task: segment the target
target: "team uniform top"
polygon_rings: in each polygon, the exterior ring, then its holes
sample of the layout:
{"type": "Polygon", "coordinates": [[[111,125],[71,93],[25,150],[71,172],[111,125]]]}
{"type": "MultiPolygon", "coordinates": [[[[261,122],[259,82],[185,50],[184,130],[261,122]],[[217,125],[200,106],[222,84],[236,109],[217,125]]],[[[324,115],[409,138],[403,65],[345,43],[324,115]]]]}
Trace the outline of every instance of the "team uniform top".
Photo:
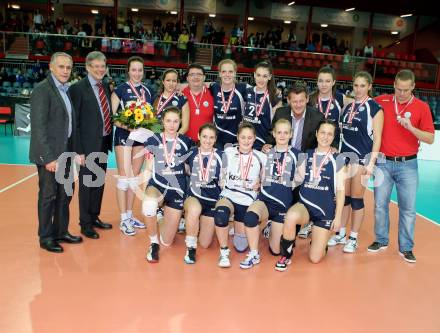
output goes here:
{"type": "Polygon", "coordinates": [[[290,147],[287,151],[276,151],[274,146],[267,154],[267,158],[264,175],[262,182],[261,192],[258,197],[260,200],[282,206],[287,210],[293,203],[292,183],[294,179],[296,168],[298,161],[298,157],[300,153],[297,149],[290,147]]]}
{"type": "Polygon", "coordinates": [[[341,152],[355,152],[362,161],[368,153],[372,153],[373,141],[373,117],[381,110],[381,106],[372,99],[370,97],[362,106],[360,102],[356,102],[354,108],[356,110],[353,118],[351,124],[349,122],[350,113],[353,104],[351,103],[346,106],[342,114],[342,138],[343,136],[341,152]]]}
{"type": "MultiPolygon", "coordinates": [[[[125,82],[120,85],[114,90],[115,93],[118,97],[120,101],[120,105],[123,110],[127,102],[139,100],[137,96],[128,82],[125,82]]],[[[151,93],[149,89],[142,83],[134,85],[134,86],[139,96],[140,96],[146,100],[144,101],[153,105],[153,98],[151,93]]]]}
{"type": "Polygon", "coordinates": [[[224,178],[225,183],[224,188],[221,193],[221,196],[229,199],[236,204],[249,206],[257,198],[257,191],[254,190],[255,185],[259,182],[262,169],[266,163],[266,155],[261,152],[254,149],[251,153],[245,154],[239,154],[238,146],[227,147],[224,152],[226,168],[226,174],[224,178]],[[249,164],[249,170],[247,176],[243,180],[243,175],[245,174],[245,170],[241,171],[249,164]],[[240,165],[240,155],[242,159],[242,169],[240,165]],[[250,156],[253,159],[249,162],[250,156]]]}
{"type": "MultiPolygon", "coordinates": [[[[336,207],[336,191],[337,187],[336,182],[336,174],[344,165],[344,159],[337,159],[337,154],[329,154],[327,162],[322,167],[319,181],[315,182],[313,174],[313,156],[316,150],[312,149],[306,151],[307,158],[303,165],[299,167],[305,169],[303,183],[301,184],[299,194],[300,200],[308,209],[312,221],[329,221],[330,223],[334,219],[336,207]]],[[[316,166],[319,167],[326,155],[325,153],[318,153],[316,157],[316,166]]]]}
{"type": "MultiPolygon", "coordinates": [[[[211,161],[209,170],[206,175],[202,175],[204,170],[200,168],[199,151],[198,147],[194,147],[190,150],[190,154],[186,163],[189,165],[190,175],[189,196],[192,196],[204,201],[214,204],[219,200],[221,189],[219,184],[222,167],[222,156],[223,152],[217,149],[214,149],[214,153],[211,161]]],[[[210,159],[210,153],[202,153],[203,168],[206,168],[210,159]]]]}
{"type": "Polygon", "coordinates": [[[247,84],[243,83],[238,83],[234,85],[233,95],[226,113],[224,109],[223,100],[227,107],[232,91],[223,91],[223,99],[222,98],[222,94],[221,85],[216,82],[210,84],[210,90],[213,97],[214,105],[214,122],[218,132],[217,142],[222,144],[229,143],[237,143],[237,135],[239,123],[242,121],[242,116],[245,105],[245,99],[247,84]]]}
{"type": "Polygon", "coordinates": [[[246,88],[245,100],[246,98],[246,104],[243,115],[243,119],[248,122],[252,123],[256,130],[256,140],[254,144],[255,149],[261,150],[262,146],[266,143],[266,139],[271,129],[272,121],[274,115],[273,108],[278,102],[279,100],[278,98],[272,105],[268,93],[266,97],[263,101],[264,93],[256,93],[256,87],[246,88]],[[259,115],[257,113],[261,108],[261,111],[259,115]]]}
{"type": "Polygon", "coordinates": [[[149,182],[149,185],[169,190],[175,190],[183,195],[186,188],[186,178],[184,164],[192,144],[191,140],[186,136],[179,134],[176,140],[166,139],[167,153],[166,155],[163,144],[163,133],[158,133],[147,139],[147,140],[144,144],[147,150],[154,154],[154,163],[152,173],[152,177],[149,182]],[[175,149],[173,158],[169,158],[172,152],[175,143],[175,149]]]}
{"type": "Polygon", "coordinates": [[[174,95],[171,99],[165,98],[162,94],[157,97],[158,99],[157,108],[156,106],[157,111],[156,116],[159,121],[162,117],[162,114],[165,109],[172,106],[179,108],[179,110],[182,110],[183,106],[187,103],[187,99],[185,95],[179,94],[174,94],[174,95]],[[160,108],[160,113],[159,110],[159,106],[160,108]]]}
{"type": "MultiPolygon", "coordinates": [[[[328,112],[326,119],[328,119],[333,120],[338,125],[340,121],[340,117],[343,109],[344,103],[344,96],[341,92],[336,91],[334,95],[332,97],[332,101],[330,106],[328,112]]],[[[321,99],[321,108],[319,108],[319,98],[314,106],[314,107],[319,110],[326,116],[326,113],[330,99],[321,99]]]]}

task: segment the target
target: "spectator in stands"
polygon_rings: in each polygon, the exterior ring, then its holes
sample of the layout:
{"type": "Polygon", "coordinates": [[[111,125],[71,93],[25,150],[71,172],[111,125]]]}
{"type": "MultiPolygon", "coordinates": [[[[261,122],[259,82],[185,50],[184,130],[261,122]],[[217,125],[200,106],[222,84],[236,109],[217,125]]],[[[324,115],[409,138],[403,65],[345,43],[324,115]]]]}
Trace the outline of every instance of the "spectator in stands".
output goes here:
{"type": "Polygon", "coordinates": [[[363,52],[363,56],[366,57],[373,57],[374,49],[371,43],[367,43],[364,48],[363,52]]]}
{"type": "Polygon", "coordinates": [[[156,28],[160,30],[162,27],[162,23],[159,17],[160,16],[156,16],[152,23],[153,27],[153,31],[156,28]]]}
{"type": "Polygon", "coordinates": [[[21,85],[25,82],[25,78],[24,75],[23,70],[18,70],[18,71],[15,75],[14,83],[15,82],[21,83],[19,84],[21,85]]]}
{"type": "MultiPolygon", "coordinates": [[[[112,38],[111,41],[111,52],[115,52],[113,53],[119,52],[122,46],[121,41],[119,38],[112,38]]],[[[113,34],[113,37],[115,37],[115,34],[113,34]]]]}
{"type": "Polygon", "coordinates": [[[179,51],[180,55],[182,61],[186,62],[187,61],[187,57],[188,51],[187,53],[189,38],[188,32],[185,28],[180,35],[178,39],[177,47],[179,51]]]}
{"type": "Polygon", "coordinates": [[[113,15],[110,13],[106,15],[105,22],[105,31],[108,36],[112,36],[114,32],[115,26],[115,21],[113,15]]]}
{"type": "Polygon", "coordinates": [[[164,35],[163,36],[162,43],[163,41],[162,46],[164,51],[164,55],[167,59],[169,57],[169,53],[171,48],[172,42],[172,36],[167,32],[169,31],[165,31],[164,35]]]}
{"type": "Polygon", "coordinates": [[[189,26],[190,32],[190,34],[194,34],[192,35],[197,36],[197,20],[195,16],[192,16],[191,19],[189,26]]]}
{"type": "Polygon", "coordinates": [[[34,26],[34,30],[37,32],[42,32],[43,22],[43,17],[40,13],[38,9],[37,9],[34,15],[33,20],[34,26]]]}
{"type": "Polygon", "coordinates": [[[91,25],[89,24],[87,20],[84,20],[82,26],[81,26],[83,30],[86,34],[88,36],[92,36],[93,32],[91,25]]]}
{"type": "Polygon", "coordinates": [[[120,37],[124,37],[124,31],[125,19],[123,15],[123,11],[119,12],[117,19],[117,36],[120,37]]]}

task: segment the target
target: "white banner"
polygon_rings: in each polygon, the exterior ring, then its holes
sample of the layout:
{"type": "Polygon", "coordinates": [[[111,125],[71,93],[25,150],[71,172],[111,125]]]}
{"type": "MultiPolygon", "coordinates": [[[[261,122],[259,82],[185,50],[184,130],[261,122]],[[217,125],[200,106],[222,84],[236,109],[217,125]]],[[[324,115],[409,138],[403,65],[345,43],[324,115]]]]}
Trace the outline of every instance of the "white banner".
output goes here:
{"type": "Polygon", "coordinates": [[[132,8],[138,8],[156,10],[165,10],[163,11],[177,10],[179,5],[180,1],[176,0],[152,0],[148,1],[142,0],[119,0],[119,7],[132,8]]]}
{"type": "Polygon", "coordinates": [[[184,5],[185,3],[185,12],[189,12],[206,13],[204,14],[212,13],[216,13],[216,0],[185,0],[184,5]]]}
{"type": "Polygon", "coordinates": [[[362,12],[357,11],[347,12],[341,9],[326,8],[318,7],[313,7],[313,13],[312,22],[320,24],[322,23],[326,23],[330,25],[343,26],[355,27],[362,28],[368,28],[369,26],[370,13],[362,12]]]}
{"type": "Polygon", "coordinates": [[[114,5],[114,1],[112,0],[59,0],[59,3],[64,4],[70,4],[85,5],[89,6],[106,7],[113,7],[114,5]]]}
{"type": "Polygon", "coordinates": [[[286,4],[272,3],[271,12],[271,19],[281,20],[285,20],[301,22],[307,22],[309,13],[309,6],[289,6],[286,4]]]}

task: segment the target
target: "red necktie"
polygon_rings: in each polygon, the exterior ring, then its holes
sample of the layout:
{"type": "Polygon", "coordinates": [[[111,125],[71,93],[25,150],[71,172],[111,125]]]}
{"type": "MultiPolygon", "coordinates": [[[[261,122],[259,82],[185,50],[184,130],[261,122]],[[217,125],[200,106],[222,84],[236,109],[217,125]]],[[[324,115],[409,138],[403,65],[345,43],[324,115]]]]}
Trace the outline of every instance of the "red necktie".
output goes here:
{"type": "Polygon", "coordinates": [[[111,121],[109,104],[106,96],[102,82],[98,82],[97,85],[99,93],[99,96],[101,108],[103,113],[104,123],[104,129],[105,135],[107,135],[111,133],[111,121]]]}

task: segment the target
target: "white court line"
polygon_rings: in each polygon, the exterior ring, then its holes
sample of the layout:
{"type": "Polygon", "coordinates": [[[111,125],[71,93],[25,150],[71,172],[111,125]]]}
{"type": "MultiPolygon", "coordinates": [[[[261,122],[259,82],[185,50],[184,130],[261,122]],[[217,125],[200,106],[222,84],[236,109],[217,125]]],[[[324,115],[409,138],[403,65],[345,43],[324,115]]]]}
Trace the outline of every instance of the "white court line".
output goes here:
{"type": "Polygon", "coordinates": [[[0,194],[14,187],[31,178],[36,175],[37,175],[38,172],[36,172],[32,174],[12,184],[2,189],[0,189],[0,194]]]}

